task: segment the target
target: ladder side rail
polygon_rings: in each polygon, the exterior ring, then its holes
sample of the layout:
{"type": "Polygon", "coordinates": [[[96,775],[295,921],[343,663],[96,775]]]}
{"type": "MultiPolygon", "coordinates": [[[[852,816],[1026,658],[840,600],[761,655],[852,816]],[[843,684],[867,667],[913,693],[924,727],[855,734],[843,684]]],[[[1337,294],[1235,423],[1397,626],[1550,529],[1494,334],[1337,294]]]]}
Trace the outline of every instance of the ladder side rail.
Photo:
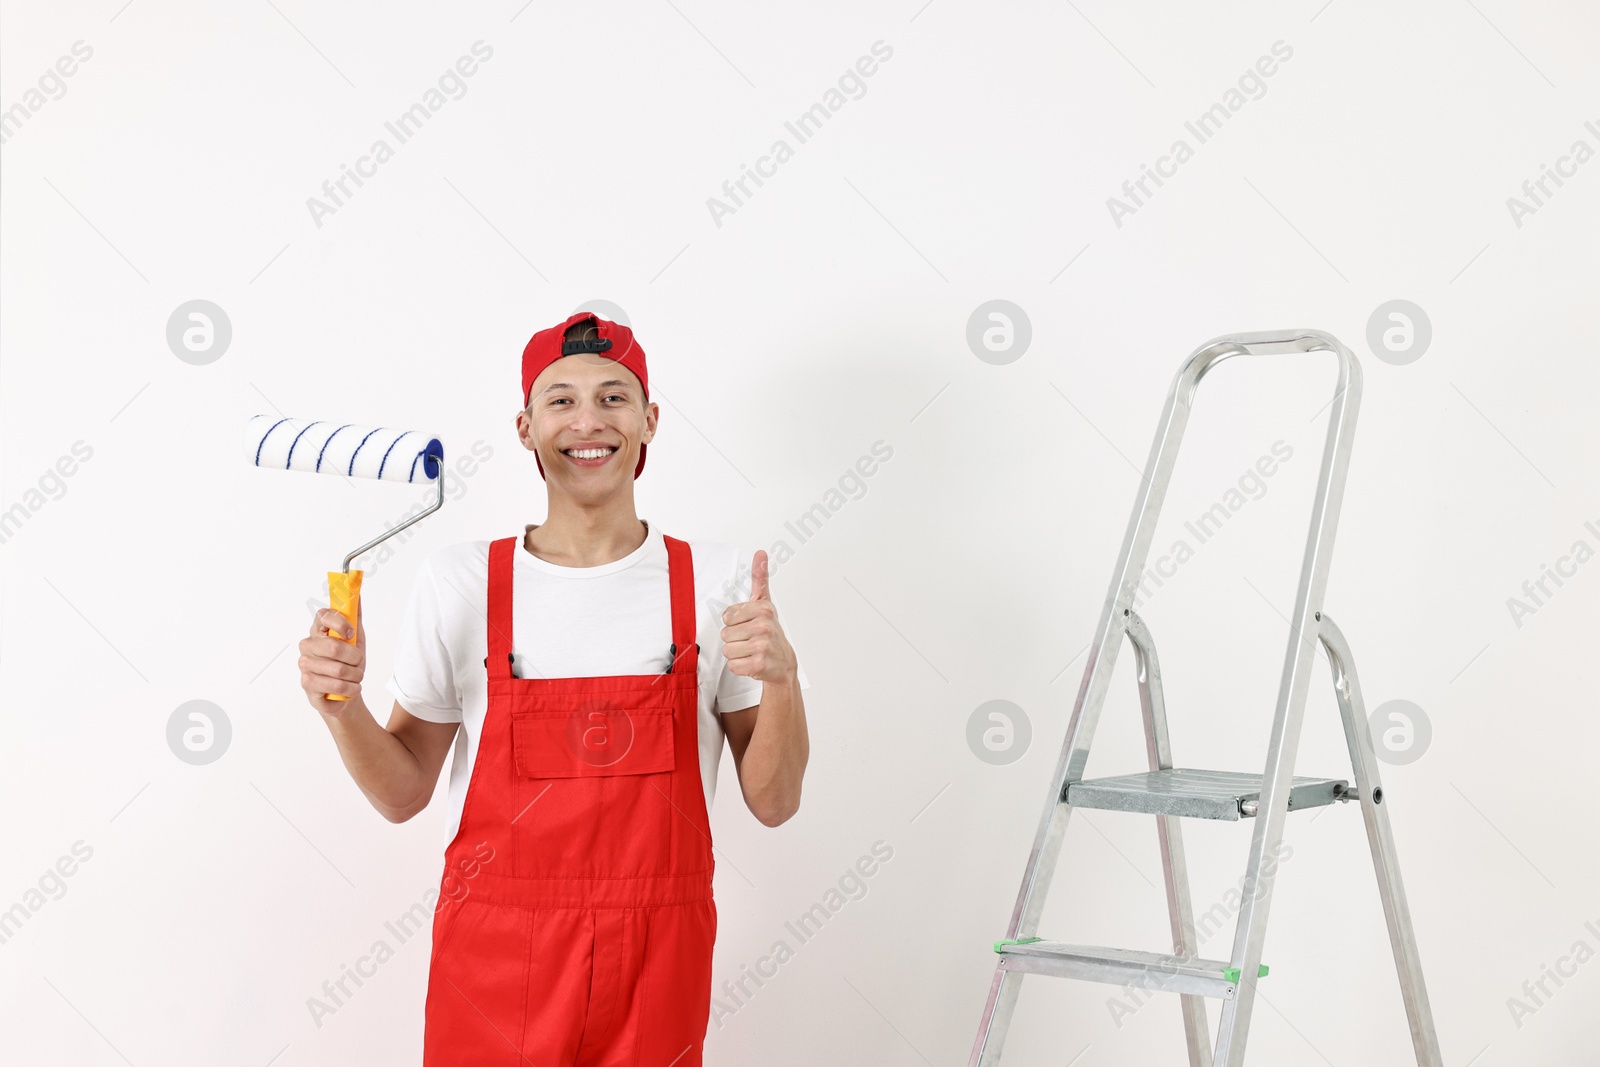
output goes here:
{"type": "Polygon", "coordinates": [[[1238,996],[1224,1003],[1214,1057],[1219,1067],[1242,1067],[1249,1024],[1252,1015],[1274,879],[1277,849],[1282,837],[1318,630],[1317,616],[1321,610],[1346,477],[1362,383],[1360,367],[1344,344],[1322,334],[1310,348],[1288,349],[1296,351],[1327,349],[1338,355],[1339,369],[1290,626],[1266,761],[1256,824],[1253,830],[1244,888],[1230,962],[1240,973],[1238,996]]]}
{"type": "Polygon", "coordinates": [[[1006,935],[1009,940],[1034,936],[1055,865],[1070,808],[1064,803],[1068,785],[1082,779],[1092,738],[1107,691],[1133,599],[1144,566],[1190,412],[1196,383],[1215,361],[1241,351],[1231,343],[1211,343],[1192,354],[1173,379],[1132,510],[1128,526],[1088,654],[1065,739],[1036,836],[1027,871],[1006,935]]]}
{"type": "Polygon", "coordinates": [[[1352,656],[1344,635],[1325,612],[1319,619],[1319,637],[1328,654],[1379,889],[1418,1067],[1442,1067],[1442,1060],[1396,850],[1363,699],[1352,656]]]}
{"type": "Polygon", "coordinates": [[[1023,972],[1008,970],[1003,957],[996,965],[975,1044],[969,1058],[969,1067],[998,1067],[1019,993],[1023,972]]]}
{"type": "MultiPolygon", "coordinates": [[[[1127,634],[1133,646],[1149,764],[1151,771],[1172,769],[1173,764],[1159,660],[1151,632],[1138,612],[1130,612],[1127,617],[1127,634]]],[[[1174,954],[1191,959],[1198,957],[1198,943],[1194,923],[1186,856],[1181,834],[1181,818],[1174,816],[1158,816],[1156,820],[1165,884],[1174,954]]],[[[1185,993],[1179,997],[1191,1067],[1213,1067],[1204,995],[1185,993]]]]}
{"type": "MultiPolygon", "coordinates": [[[[1142,571],[1188,417],[1195,383],[1214,361],[1238,352],[1238,348],[1211,343],[1194,352],[1173,379],[1136,497],[1128,526],[1087,658],[1063,745],[1005,937],[1009,941],[1036,936],[1043,905],[1057,865],[1070,810],[1066,802],[1067,786],[1081,778],[1125,626],[1124,606],[1131,612],[1132,595],[1142,571]]],[[[994,1067],[999,1064],[1023,973],[1008,971],[1003,956],[997,965],[968,1067],[994,1067]]]]}

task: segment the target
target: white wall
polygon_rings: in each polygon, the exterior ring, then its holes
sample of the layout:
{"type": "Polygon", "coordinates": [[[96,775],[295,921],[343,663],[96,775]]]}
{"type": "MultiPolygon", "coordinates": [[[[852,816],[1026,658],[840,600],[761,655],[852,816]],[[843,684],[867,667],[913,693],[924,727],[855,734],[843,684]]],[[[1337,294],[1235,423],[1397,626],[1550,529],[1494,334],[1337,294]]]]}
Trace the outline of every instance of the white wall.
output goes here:
{"type": "MultiPolygon", "coordinates": [[[[544,516],[543,484],[512,433],[519,355],[527,336],[594,298],[623,307],[647,349],[662,417],[638,511],[674,534],[795,549],[771,582],[807,671],[811,761],[801,813],[770,831],[743,810],[728,761],[712,822],[719,852],[717,987],[788,939],[795,955],[709,1033],[708,1064],[965,1064],[1138,478],[1170,376],[1194,347],[1219,334],[1293,326],[1330,330],[1361,356],[1367,384],[1326,604],[1353,643],[1370,707],[1402,698],[1424,709],[1433,737],[1421,759],[1382,768],[1446,1063],[1573,1064],[1600,1044],[1600,864],[1589,819],[1597,725],[1588,662],[1600,585],[1594,304],[1600,163],[1589,159],[1519,219],[1506,202],[1581,142],[1600,150],[1595,13],[1574,3],[1047,4],[569,5],[109,3],[5,6],[0,109],[23,107],[5,144],[0,507],[15,515],[3,546],[1,905],[24,913],[0,948],[4,1059],[21,1064],[419,1063],[427,947],[412,941],[319,1027],[306,1003],[437,881],[443,803],[396,827],[365,804],[300,690],[294,653],[325,571],[431,491],[265,474],[240,462],[239,425],[257,411],[436,429],[454,457],[481,441],[493,453],[368,581],[369,694],[382,707],[394,629],[417,564],[434,546],[509,533],[544,516]],[[314,222],[307,204],[480,39],[493,55],[339,210],[314,222]],[[221,759],[192,767],[168,749],[167,720],[191,699],[219,705],[233,733],[221,759]],[[965,740],[975,708],[1001,698],[1024,709],[1033,741],[1014,763],[983,763],[965,740]],[[233,338],[212,363],[181,362],[165,340],[169,316],[195,298],[223,309],[233,338]],[[1413,363],[1380,361],[1366,341],[1373,312],[1398,298],[1424,309],[1433,340],[1413,363]],[[1002,366],[968,347],[968,318],[995,298],[1024,309],[1032,343],[1002,366]],[[894,856],[804,945],[785,930],[880,840],[894,856]],[[784,129],[880,41],[892,53],[806,144],[784,129]],[[1291,53],[1205,144],[1186,129],[1279,42],[1291,53]],[[706,202],[782,137],[794,155],[719,224],[706,202]],[[1120,221],[1106,203],[1182,137],[1194,155],[1120,221]],[[1587,560],[1518,619],[1507,602],[1579,543],[1587,560]],[[27,95],[79,40],[93,50],[55,94],[27,95]],[[803,544],[784,527],[819,502],[838,510],[803,544]],[[847,472],[881,440],[893,456],[855,486],[847,472]]],[[[1249,771],[1264,754],[1333,368],[1322,358],[1230,361],[1207,378],[1156,546],[1168,546],[1280,439],[1293,455],[1143,609],[1160,643],[1179,764],[1249,771]]],[[[1250,1062],[1398,1065],[1413,1061],[1358,811],[1344,806],[1289,819],[1250,1062]]],[[[1073,818],[1043,931],[1067,941],[1163,949],[1166,921],[1151,820],[1092,811],[1073,818]]],[[[1036,978],[1025,985],[1006,1062],[1090,1066],[1176,1061],[1182,1038],[1175,1000],[1115,1020],[1112,987],[1036,978]]],[[[1186,823],[1198,910],[1220,901],[1242,874],[1250,825],[1186,823]]],[[[1122,657],[1089,768],[1095,776],[1143,767],[1130,657],[1122,657]]],[[[1316,668],[1298,767],[1305,774],[1350,775],[1325,666],[1316,668]]],[[[1227,930],[1201,947],[1227,956],[1227,930]]]]}

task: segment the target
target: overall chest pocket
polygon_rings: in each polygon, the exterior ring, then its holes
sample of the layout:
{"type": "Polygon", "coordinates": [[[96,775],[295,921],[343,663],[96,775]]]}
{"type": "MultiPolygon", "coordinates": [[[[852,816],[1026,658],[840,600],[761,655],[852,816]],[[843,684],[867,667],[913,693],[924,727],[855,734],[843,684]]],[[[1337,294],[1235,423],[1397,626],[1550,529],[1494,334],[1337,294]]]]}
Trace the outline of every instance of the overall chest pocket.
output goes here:
{"type": "Polygon", "coordinates": [[[515,769],[519,776],[537,778],[570,778],[649,774],[673,771],[675,766],[674,709],[670,704],[625,709],[614,702],[602,699],[583,702],[572,708],[560,710],[522,709],[512,711],[511,726],[515,769]]]}

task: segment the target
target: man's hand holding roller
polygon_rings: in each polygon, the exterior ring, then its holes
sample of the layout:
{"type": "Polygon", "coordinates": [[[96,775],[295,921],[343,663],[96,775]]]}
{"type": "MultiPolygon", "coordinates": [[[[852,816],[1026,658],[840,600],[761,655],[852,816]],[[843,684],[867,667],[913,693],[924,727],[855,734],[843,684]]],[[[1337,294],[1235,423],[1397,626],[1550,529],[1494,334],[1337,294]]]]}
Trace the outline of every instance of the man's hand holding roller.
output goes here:
{"type": "Polygon", "coordinates": [[[412,716],[396,701],[387,728],[379,724],[362,698],[361,687],[366,665],[366,641],[361,606],[358,600],[355,642],[345,641],[352,629],[342,614],[330,607],[316,611],[309,635],[300,641],[301,686],[333,736],[344,764],[363,794],[384,817],[393,822],[403,822],[424,808],[432,793],[445,757],[457,733],[458,724],[433,722],[412,716]],[[347,695],[347,700],[328,700],[326,694],[347,695]]]}
{"type": "Polygon", "coordinates": [[[331,608],[318,609],[313,621],[310,635],[299,642],[301,683],[313,707],[325,716],[337,716],[360,696],[365,667],[365,633],[360,601],[358,599],[356,641],[348,642],[351,626],[341,613],[331,608]],[[336,694],[352,698],[342,701],[327,699],[326,694],[336,694]]]}

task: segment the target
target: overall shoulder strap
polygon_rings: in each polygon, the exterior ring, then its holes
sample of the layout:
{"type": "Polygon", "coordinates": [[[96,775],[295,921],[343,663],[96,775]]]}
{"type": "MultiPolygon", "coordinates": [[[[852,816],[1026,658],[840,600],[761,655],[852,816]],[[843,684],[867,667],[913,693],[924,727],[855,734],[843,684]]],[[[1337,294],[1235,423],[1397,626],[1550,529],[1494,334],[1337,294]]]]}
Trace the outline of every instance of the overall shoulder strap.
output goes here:
{"type": "Polygon", "coordinates": [[[517,538],[507,537],[490,543],[487,601],[487,669],[489,677],[507,678],[511,676],[511,654],[513,647],[513,581],[514,553],[519,550],[517,538]]]}
{"type": "Polygon", "coordinates": [[[685,673],[697,671],[698,659],[695,590],[691,548],[687,542],[668,535],[663,535],[668,555],[674,657],[673,670],[685,673]]]}

